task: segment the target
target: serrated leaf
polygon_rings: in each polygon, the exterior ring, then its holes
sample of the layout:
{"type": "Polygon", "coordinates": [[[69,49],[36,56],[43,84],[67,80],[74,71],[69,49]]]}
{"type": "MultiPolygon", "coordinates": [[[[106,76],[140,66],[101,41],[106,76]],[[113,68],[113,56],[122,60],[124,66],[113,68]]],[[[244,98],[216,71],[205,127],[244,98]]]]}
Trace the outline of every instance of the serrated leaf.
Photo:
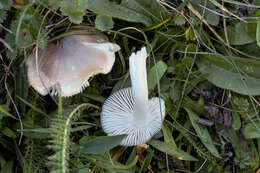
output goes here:
{"type": "Polygon", "coordinates": [[[83,153],[94,154],[100,154],[105,152],[111,149],[120,144],[120,143],[124,138],[127,135],[118,135],[114,136],[103,136],[97,137],[94,139],[88,141],[82,146],[81,150],[83,153]]]}
{"type": "Polygon", "coordinates": [[[260,122],[256,122],[254,123],[248,123],[246,124],[244,134],[246,138],[260,138],[260,122]]]}
{"type": "Polygon", "coordinates": [[[222,88],[229,89],[235,92],[245,95],[260,95],[260,61],[243,58],[231,57],[224,57],[213,55],[206,55],[199,60],[197,62],[199,69],[202,74],[208,74],[207,80],[208,80],[217,86],[222,88]]]}
{"type": "Polygon", "coordinates": [[[96,19],[95,20],[95,28],[96,28],[102,31],[105,31],[113,28],[113,24],[114,24],[113,20],[111,16],[101,15],[97,15],[96,19]]]}
{"type": "Polygon", "coordinates": [[[148,86],[149,90],[153,90],[157,84],[157,80],[160,80],[166,71],[167,69],[167,64],[166,64],[162,61],[157,62],[150,70],[149,70],[147,78],[148,82],[148,86]]]}
{"type": "Polygon", "coordinates": [[[151,140],[147,143],[151,145],[162,152],[166,152],[168,154],[177,158],[181,160],[196,161],[197,161],[197,159],[187,153],[176,147],[171,144],[166,143],[158,140],[151,140]]]}
{"type": "Polygon", "coordinates": [[[213,143],[212,139],[206,127],[205,127],[201,125],[196,123],[196,118],[198,117],[194,112],[187,108],[185,108],[185,109],[189,116],[190,122],[191,120],[192,125],[196,132],[196,133],[201,140],[205,147],[215,156],[219,158],[221,158],[221,157],[218,152],[216,148],[213,143]]]}
{"type": "Polygon", "coordinates": [[[4,22],[3,21],[6,19],[7,13],[7,11],[11,8],[12,4],[12,0],[1,0],[0,3],[0,24],[4,22]]]}
{"type": "Polygon", "coordinates": [[[74,23],[79,24],[81,23],[86,12],[86,0],[63,0],[61,4],[61,11],[62,11],[64,15],[68,16],[71,22],[74,23]]]}

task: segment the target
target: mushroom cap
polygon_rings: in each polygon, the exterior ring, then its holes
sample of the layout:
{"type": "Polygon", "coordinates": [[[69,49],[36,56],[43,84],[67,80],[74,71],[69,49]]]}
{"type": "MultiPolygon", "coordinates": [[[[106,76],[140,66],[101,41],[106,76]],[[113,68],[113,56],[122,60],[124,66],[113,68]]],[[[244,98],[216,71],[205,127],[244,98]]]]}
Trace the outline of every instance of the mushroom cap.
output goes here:
{"type": "Polygon", "coordinates": [[[115,60],[115,52],[121,49],[117,44],[110,43],[105,35],[100,34],[98,35],[72,35],[62,38],[56,43],[48,44],[46,48],[38,51],[38,61],[36,64],[36,50],[26,59],[27,70],[29,82],[41,95],[47,95],[51,89],[55,95],[58,91],[63,96],[71,96],[81,92],[85,87],[89,85],[88,80],[91,76],[101,73],[106,74],[111,70],[115,60]],[[38,64],[38,70],[36,67],[38,64]]]}
{"type": "Polygon", "coordinates": [[[159,132],[161,128],[163,120],[165,116],[165,107],[164,100],[160,98],[156,97],[151,98],[148,102],[148,106],[149,116],[141,122],[139,118],[138,120],[135,118],[133,109],[134,107],[134,100],[131,88],[124,88],[112,94],[105,102],[102,108],[101,117],[101,124],[104,131],[110,136],[118,135],[123,134],[127,134],[127,136],[121,141],[121,145],[128,146],[133,146],[143,144],[150,140],[152,136],[159,132]]]}

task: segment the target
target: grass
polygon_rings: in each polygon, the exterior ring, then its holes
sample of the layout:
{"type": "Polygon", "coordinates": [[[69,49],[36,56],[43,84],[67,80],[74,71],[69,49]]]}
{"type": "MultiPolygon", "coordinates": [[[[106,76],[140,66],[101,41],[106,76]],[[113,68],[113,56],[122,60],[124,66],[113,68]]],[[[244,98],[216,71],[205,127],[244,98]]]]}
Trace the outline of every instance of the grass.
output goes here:
{"type": "Polygon", "coordinates": [[[256,0],[245,0],[241,1],[229,0],[218,1],[214,0],[175,1],[169,0],[134,0],[130,1],[110,0],[90,1],[87,7],[85,0],[70,1],[60,0],[55,1],[39,0],[5,0],[0,2],[0,106],[0,173],[22,172],[27,173],[64,172],[100,172],[192,172],[229,173],[258,172],[260,164],[260,119],[259,115],[260,107],[260,74],[259,49],[260,23],[260,2],[256,0]],[[67,35],[67,31],[73,29],[73,33],[86,34],[101,31],[108,36],[110,41],[119,44],[122,49],[116,55],[116,61],[111,72],[106,75],[97,75],[90,79],[90,85],[80,94],[66,98],[39,95],[28,83],[24,61],[36,48],[43,48],[48,44],[67,35]],[[128,59],[131,53],[138,50],[143,46],[147,46],[150,56],[147,61],[149,92],[149,97],[158,96],[164,99],[166,104],[166,116],[162,130],[149,141],[146,147],[125,147],[117,145],[120,137],[107,138],[100,124],[100,116],[103,102],[113,91],[130,86],[128,59]],[[94,148],[91,153],[84,146],[94,148]],[[99,154],[98,147],[106,151],[99,154]]]}

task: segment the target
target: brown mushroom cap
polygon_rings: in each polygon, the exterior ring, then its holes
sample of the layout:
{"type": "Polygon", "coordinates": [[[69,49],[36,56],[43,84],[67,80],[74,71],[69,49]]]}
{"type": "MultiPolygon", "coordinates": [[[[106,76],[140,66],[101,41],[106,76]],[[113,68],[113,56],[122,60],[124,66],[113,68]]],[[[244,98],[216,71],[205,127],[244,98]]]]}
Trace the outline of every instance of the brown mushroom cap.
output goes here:
{"type": "Polygon", "coordinates": [[[80,92],[88,85],[88,79],[92,76],[99,73],[108,73],[111,69],[114,63],[115,59],[115,52],[121,49],[117,44],[115,44],[108,42],[108,38],[104,35],[72,35],[65,37],[61,39],[56,43],[51,43],[43,50],[38,50],[38,61],[36,64],[36,51],[32,54],[26,59],[26,63],[28,70],[28,75],[29,83],[42,95],[47,95],[51,89],[53,94],[55,94],[58,92],[63,96],[71,96],[80,92]],[[37,71],[36,65],[38,65],[38,69],[37,71]]]}

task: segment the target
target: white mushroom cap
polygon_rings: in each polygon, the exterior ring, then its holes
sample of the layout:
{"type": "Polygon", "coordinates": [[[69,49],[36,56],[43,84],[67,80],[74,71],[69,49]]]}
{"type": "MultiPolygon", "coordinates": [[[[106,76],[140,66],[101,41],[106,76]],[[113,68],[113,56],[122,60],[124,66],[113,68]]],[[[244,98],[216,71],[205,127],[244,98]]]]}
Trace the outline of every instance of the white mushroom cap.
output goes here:
{"type": "Polygon", "coordinates": [[[127,146],[131,146],[143,144],[150,140],[152,136],[159,132],[162,126],[162,122],[165,116],[165,107],[164,100],[157,97],[153,97],[152,99],[148,100],[148,94],[146,68],[146,60],[147,54],[145,48],[143,48],[135,54],[134,52],[130,57],[130,75],[132,84],[132,88],[126,88],[118,91],[111,95],[105,102],[102,108],[101,117],[101,124],[104,131],[110,136],[124,134],[128,135],[121,141],[121,145],[127,146]]]}
{"type": "Polygon", "coordinates": [[[38,57],[38,61],[36,64],[36,51],[27,58],[26,61],[28,77],[30,85],[42,95],[47,95],[51,89],[54,95],[59,92],[62,96],[71,96],[81,92],[85,87],[89,85],[88,80],[91,76],[101,73],[106,74],[111,70],[115,60],[115,52],[121,49],[117,44],[110,43],[105,35],[99,35],[71,35],[63,38],[56,43],[51,43],[43,50],[39,50],[38,57]]]}

